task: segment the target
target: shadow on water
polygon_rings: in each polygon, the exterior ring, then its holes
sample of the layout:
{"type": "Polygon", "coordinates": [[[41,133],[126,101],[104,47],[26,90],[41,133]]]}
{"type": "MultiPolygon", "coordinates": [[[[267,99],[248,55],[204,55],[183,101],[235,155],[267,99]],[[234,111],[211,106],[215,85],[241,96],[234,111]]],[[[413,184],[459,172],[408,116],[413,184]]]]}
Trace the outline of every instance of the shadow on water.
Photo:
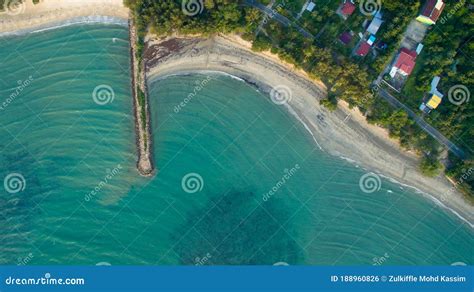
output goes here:
{"type": "Polygon", "coordinates": [[[0,219],[0,264],[19,264],[19,259],[27,253],[34,252],[30,234],[32,231],[31,218],[42,213],[38,205],[47,191],[41,184],[36,173],[39,168],[38,164],[32,156],[24,149],[19,150],[15,145],[6,146],[2,145],[0,155],[0,219]]]}
{"type": "Polygon", "coordinates": [[[285,231],[292,226],[282,226],[283,218],[288,218],[285,206],[281,201],[271,200],[267,202],[259,201],[253,192],[245,191],[233,191],[223,196],[217,196],[205,207],[191,214],[182,227],[177,229],[172,239],[177,243],[174,249],[175,253],[179,255],[181,264],[186,265],[271,265],[278,263],[299,264],[303,259],[303,250],[291,236],[285,231]],[[270,214],[278,214],[279,219],[270,214]]]}

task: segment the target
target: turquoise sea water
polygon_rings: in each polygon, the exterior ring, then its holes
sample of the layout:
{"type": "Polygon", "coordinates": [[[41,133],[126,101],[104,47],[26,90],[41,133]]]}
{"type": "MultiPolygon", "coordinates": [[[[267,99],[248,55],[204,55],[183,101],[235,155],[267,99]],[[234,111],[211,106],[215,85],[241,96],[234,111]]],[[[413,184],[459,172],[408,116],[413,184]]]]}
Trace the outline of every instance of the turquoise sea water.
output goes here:
{"type": "Polygon", "coordinates": [[[388,265],[447,265],[458,262],[473,264],[473,232],[464,223],[420,195],[382,179],[379,191],[365,194],[359,187],[359,179],[367,172],[319,150],[309,134],[283,107],[277,105],[245,83],[226,76],[197,74],[189,76],[175,76],[153,82],[150,87],[155,162],[160,171],[153,179],[141,178],[135,170],[136,154],[130,91],[129,60],[126,27],[87,24],[16,37],[0,38],[1,63],[0,102],[6,101],[0,109],[0,182],[14,173],[21,184],[0,187],[0,264],[189,264],[273,264],[277,263],[327,265],[383,264],[388,265]]]}

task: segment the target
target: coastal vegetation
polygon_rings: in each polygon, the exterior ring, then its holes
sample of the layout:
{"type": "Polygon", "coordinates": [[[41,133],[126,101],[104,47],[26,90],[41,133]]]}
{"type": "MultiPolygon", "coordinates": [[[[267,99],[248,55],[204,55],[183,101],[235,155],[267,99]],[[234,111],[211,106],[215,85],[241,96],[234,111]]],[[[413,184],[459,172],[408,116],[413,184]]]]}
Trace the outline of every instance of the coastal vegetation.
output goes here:
{"type": "MultiPolygon", "coordinates": [[[[146,113],[146,97],[144,92],[139,88],[137,88],[138,96],[138,105],[140,108],[141,125],[140,125],[145,131],[146,127],[147,120],[146,113]]],[[[145,147],[147,147],[147,140],[146,133],[144,138],[145,140],[145,147]]]]}
{"type": "MultiPolygon", "coordinates": [[[[450,153],[446,174],[455,181],[459,181],[464,175],[474,168],[473,151],[471,145],[474,145],[474,104],[469,98],[474,87],[474,62],[472,58],[474,54],[474,46],[472,42],[472,33],[474,29],[474,22],[473,13],[467,6],[465,1],[446,1],[446,7],[436,27],[429,32],[424,41],[425,47],[417,62],[414,72],[410,77],[402,92],[404,102],[414,109],[418,107],[421,99],[425,93],[429,91],[431,81],[434,76],[440,76],[441,80],[438,88],[445,96],[443,102],[435,111],[424,117],[428,122],[442,132],[447,138],[451,139],[460,145],[466,153],[466,159],[460,160],[450,153]],[[461,93],[461,99],[454,103],[450,101],[449,91],[461,85],[468,90],[461,93]]],[[[474,178],[469,174],[461,186],[464,191],[472,195],[474,188],[474,178]]],[[[451,98],[454,98],[453,93],[451,93],[451,98]]]]}
{"type": "Polygon", "coordinates": [[[129,22],[129,35],[131,46],[132,87],[134,104],[134,112],[136,121],[137,139],[137,144],[139,153],[137,167],[141,175],[148,176],[152,175],[154,171],[154,167],[151,160],[151,139],[149,132],[150,130],[148,114],[148,108],[147,89],[145,71],[145,64],[143,56],[144,46],[145,44],[144,39],[146,35],[147,27],[145,23],[138,16],[137,11],[132,11],[132,18],[129,22]]]}
{"type": "MultiPolygon", "coordinates": [[[[372,82],[389,62],[398,48],[403,33],[410,22],[418,14],[423,1],[408,0],[384,2],[382,6],[385,21],[380,30],[380,37],[387,45],[386,50],[377,50],[376,55],[361,59],[354,56],[337,41],[338,35],[349,28],[355,31],[360,30],[360,25],[367,17],[357,12],[345,24],[335,12],[340,1],[330,1],[311,13],[305,13],[298,19],[298,5],[291,5],[291,1],[278,1],[274,3],[275,10],[312,33],[316,39],[306,38],[294,25],[286,26],[257,10],[246,5],[244,1],[208,0],[192,15],[185,13],[182,0],[153,1],[149,0],[124,0],[134,13],[139,33],[138,55],[143,53],[143,39],[148,31],[162,36],[173,33],[210,35],[218,33],[237,33],[253,43],[253,51],[269,51],[277,55],[283,60],[303,69],[313,78],[323,81],[328,89],[328,97],[320,102],[329,109],[336,109],[338,100],[346,101],[350,107],[358,107],[370,123],[387,128],[391,137],[399,139],[402,148],[415,151],[421,155],[420,170],[425,174],[431,176],[438,174],[444,167],[439,161],[446,153],[436,141],[413,122],[405,112],[394,108],[378,96],[377,89],[371,88],[372,82]]],[[[474,82],[471,57],[473,47],[470,38],[473,27],[472,12],[463,6],[435,28],[430,29],[424,43],[425,47],[413,75],[408,81],[404,95],[410,96],[404,101],[418,113],[418,107],[432,77],[436,75],[442,76],[442,88],[446,94],[451,86],[459,83],[471,89],[474,82]]],[[[459,159],[450,154],[443,161],[448,176],[457,182],[461,175],[474,166],[470,147],[473,143],[472,101],[458,106],[445,100],[439,110],[426,117],[427,121],[461,146],[466,153],[465,159],[459,159]]],[[[473,196],[474,180],[471,176],[463,181],[461,189],[473,196]]],[[[446,11],[452,10],[457,1],[447,1],[446,11]]],[[[268,4],[269,0],[261,3],[268,4]]]]}
{"type": "MultiPolygon", "coordinates": [[[[4,58],[0,89],[7,99],[1,111],[0,144],[0,174],[2,178],[19,177],[18,192],[12,194],[5,185],[0,193],[1,265],[46,265],[55,263],[133,265],[222,265],[226,264],[305,265],[400,265],[409,264],[448,265],[455,261],[472,265],[472,204],[466,204],[455,190],[464,186],[464,178],[453,181],[453,188],[443,179],[424,179],[407,156],[363,129],[356,120],[345,120],[340,108],[333,115],[314,103],[325,95],[318,79],[315,86],[272,58],[250,52],[232,35],[209,39],[200,35],[163,35],[145,42],[145,33],[153,28],[145,22],[140,28],[140,39],[130,18],[130,30],[125,25],[129,11],[121,6],[121,1],[99,0],[82,9],[77,1],[43,1],[35,7],[30,4],[20,17],[6,16],[6,22],[13,20],[7,31],[26,28],[35,30],[56,27],[60,21],[102,13],[109,16],[100,23],[75,25],[2,38],[0,50],[4,56],[23,56],[27,58],[4,58]],[[292,102],[298,118],[322,126],[313,138],[291,113],[261,96],[266,86],[260,86],[265,79],[269,86],[286,85],[293,91],[292,102]],[[100,106],[91,96],[93,87],[99,84],[114,86],[115,101],[100,106]],[[182,74],[191,69],[203,69],[207,65],[209,70],[220,70],[249,81],[244,83],[228,76],[209,74],[182,74]],[[129,81],[133,84],[133,112],[136,130],[155,129],[156,136],[137,131],[133,140],[129,81]],[[26,79],[25,73],[34,74],[35,80],[18,95],[19,79],[26,79]],[[140,165],[155,158],[157,171],[148,174],[140,165]],[[383,172],[383,178],[350,164],[349,159],[357,160],[365,168],[383,172]],[[339,152],[346,160],[318,151],[317,142],[325,151],[339,152]],[[139,178],[132,167],[138,155],[138,172],[148,178],[139,178]],[[122,25],[104,24],[114,15],[122,25]],[[434,196],[422,196],[408,184],[434,196]]],[[[339,42],[327,43],[300,38],[296,29],[291,37],[302,48],[275,42],[287,58],[316,78],[327,78],[315,69],[331,71],[324,58],[339,70],[337,77],[354,82],[341,64],[357,64],[351,70],[367,70],[367,79],[372,80],[368,59],[354,58],[339,42]],[[314,54],[322,59],[298,63],[314,54]]],[[[367,112],[381,119],[392,136],[403,136],[407,123],[416,128],[404,110],[393,110],[368,85],[361,104],[368,103],[367,112]]],[[[263,19],[261,13],[253,9],[238,6],[241,25],[236,31],[256,45],[257,31],[263,19]]],[[[330,78],[327,82],[335,92],[321,102],[335,108],[341,105],[344,84],[330,78]]],[[[431,164],[447,161],[444,151],[430,152],[424,159],[428,175],[436,175],[431,164]]],[[[273,32],[268,29],[275,19],[267,19],[258,36],[271,51],[273,32]]],[[[328,25],[321,35],[328,38],[339,33],[328,25]]],[[[460,165],[456,172],[469,176],[460,165]]],[[[306,0],[287,1],[300,4],[306,0]]],[[[312,19],[306,11],[304,18],[312,19]]]]}
{"type": "Polygon", "coordinates": [[[437,159],[432,156],[425,156],[421,159],[420,168],[421,172],[427,176],[433,177],[437,176],[442,168],[441,164],[437,159]]]}
{"type": "Polygon", "coordinates": [[[149,144],[148,141],[149,138],[147,134],[147,99],[146,94],[144,91],[146,87],[144,77],[145,76],[143,60],[143,53],[145,44],[144,39],[146,35],[147,31],[147,25],[140,16],[138,17],[137,11],[133,11],[133,28],[135,33],[132,34],[132,38],[135,37],[134,42],[133,51],[136,64],[135,63],[137,72],[134,72],[134,79],[135,81],[133,85],[137,88],[132,89],[136,92],[136,98],[139,115],[141,121],[138,127],[141,127],[141,133],[143,133],[142,137],[144,146],[146,152],[149,144]]]}

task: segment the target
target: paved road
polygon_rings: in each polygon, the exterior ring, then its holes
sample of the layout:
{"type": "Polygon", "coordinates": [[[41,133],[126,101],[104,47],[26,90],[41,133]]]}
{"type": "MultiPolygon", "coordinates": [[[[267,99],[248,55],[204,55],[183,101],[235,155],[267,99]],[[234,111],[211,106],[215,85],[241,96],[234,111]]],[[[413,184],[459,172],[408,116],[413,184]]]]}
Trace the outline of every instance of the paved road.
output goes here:
{"type": "MultiPolygon", "coordinates": [[[[414,112],[409,107],[402,103],[395,97],[380,87],[379,94],[382,97],[394,107],[404,109],[413,120],[427,133],[448,149],[459,158],[465,158],[465,154],[462,149],[461,149],[448,139],[436,129],[430,125],[414,112]]],[[[405,47],[409,49],[414,50],[417,44],[421,43],[427,31],[425,26],[414,19],[409,25],[404,33],[401,47],[405,47]]],[[[390,61],[375,81],[375,84],[379,84],[383,81],[383,76],[390,71],[392,61],[390,61]]],[[[391,56],[390,60],[393,60],[395,55],[399,53],[397,49],[391,56]]]]}
{"type": "Polygon", "coordinates": [[[426,132],[440,143],[446,147],[454,154],[460,158],[465,158],[465,154],[462,149],[461,149],[452,142],[437,130],[429,124],[414,112],[408,107],[402,103],[396,98],[381,87],[379,90],[379,95],[382,97],[393,106],[399,108],[404,109],[413,120],[426,132]]]}
{"type": "MultiPolygon", "coordinates": [[[[266,23],[266,18],[263,18],[260,23],[255,35],[258,36],[258,35],[262,29],[263,27],[266,23]]],[[[273,6],[276,0],[272,0],[266,7],[270,9],[272,9],[273,6]]]]}
{"type": "MultiPolygon", "coordinates": [[[[413,120],[426,132],[440,143],[446,147],[454,154],[460,158],[465,158],[465,154],[463,150],[457,146],[437,130],[421,118],[408,107],[402,103],[396,98],[382,88],[381,87],[378,94],[382,97],[394,107],[404,109],[413,120]]],[[[245,0],[244,3],[257,9],[274,19],[286,26],[293,26],[304,36],[312,39],[316,39],[313,35],[298,25],[292,22],[287,18],[278,13],[272,9],[262,4],[255,0],[245,0]]],[[[376,84],[380,84],[381,78],[376,80],[376,84]]]]}
{"type": "Polygon", "coordinates": [[[304,36],[308,38],[315,39],[314,35],[295,23],[294,23],[284,16],[278,13],[274,10],[266,6],[255,0],[245,0],[244,3],[257,9],[264,13],[269,17],[272,19],[274,19],[282,24],[287,27],[290,26],[294,27],[304,36]]]}

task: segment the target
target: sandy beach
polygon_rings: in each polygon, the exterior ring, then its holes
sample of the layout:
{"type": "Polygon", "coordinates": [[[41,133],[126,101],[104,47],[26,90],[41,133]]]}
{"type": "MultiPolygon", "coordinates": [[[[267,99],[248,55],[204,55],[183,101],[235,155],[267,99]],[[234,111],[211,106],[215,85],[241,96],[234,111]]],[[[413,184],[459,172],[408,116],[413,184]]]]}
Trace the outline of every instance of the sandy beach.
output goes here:
{"type": "Polygon", "coordinates": [[[204,39],[185,37],[170,37],[165,39],[149,38],[146,55],[148,82],[171,75],[210,71],[223,72],[244,79],[269,96],[272,88],[283,85],[291,89],[291,98],[285,106],[296,118],[302,122],[314,138],[316,146],[332,155],[338,156],[357,165],[408,187],[414,187],[422,194],[450,211],[472,227],[474,227],[472,216],[474,209],[444,176],[429,179],[418,171],[418,156],[401,149],[397,141],[390,138],[386,130],[376,126],[368,124],[362,114],[356,109],[350,109],[344,102],[340,102],[338,109],[331,113],[319,104],[319,100],[325,96],[326,92],[323,84],[310,80],[305,73],[294,69],[291,65],[283,63],[269,53],[256,54],[250,50],[250,44],[235,36],[221,36],[210,39],[204,39]]]}
{"type": "Polygon", "coordinates": [[[31,0],[27,0],[18,6],[13,6],[0,13],[0,35],[13,34],[17,34],[34,30],[63,24],[69,21],[80,22],[113,22],[117,19],[128,20],[128,16],[129,10],[123,4],[123,0],[63,0],[59,1],[49,0],[42,0],[37,4],[33,4],[31,0]]]}
{"type": "MultiPolygon", "coordinates": [[[[148,47],[145,53],[148,82],[170,75],[195,72],[212,71],[224,72],[241,78],[255,86],[268,95],[275,86],[289,87],[291,99],[284,105],[296,118],[302,122],[314,138],[315,146],[332,155],[338,156],[359,166],[396,181],[404,185],[414,187],[421,193],[449,210],[474,228],[473,217],[474,209],[443,175],[433,179],[425,177],[418,171],[418,157],[412,153],[404,151],[400,148],[397,141],[389,138],[386,130],[368,123],[357,109],[350,109],[341,101],[336,112],[330,112],[319,104],[319,100],[325,96],[327,90],[322,83],[312,80],[302,71],[282,62],[275,56],[269,53],[255,53],[250,50],[250,44],[236,36],[220,36],[209,39],[201,39],[197,37],[171,37],[164,39],[152,38],[148,40],[148,47]]],[[[7,34],[15,34],[47,27],[55,26],[73,20],[85,22],[91,20],[95,22],[109,22],[114,19],[128,20],[129,10],[123,6],[122,0],[63,0],[59,1],[43,0],[38,4],[27,1],[11,13],[4,12],[0,13],[0,36],[7,34]]]]}

